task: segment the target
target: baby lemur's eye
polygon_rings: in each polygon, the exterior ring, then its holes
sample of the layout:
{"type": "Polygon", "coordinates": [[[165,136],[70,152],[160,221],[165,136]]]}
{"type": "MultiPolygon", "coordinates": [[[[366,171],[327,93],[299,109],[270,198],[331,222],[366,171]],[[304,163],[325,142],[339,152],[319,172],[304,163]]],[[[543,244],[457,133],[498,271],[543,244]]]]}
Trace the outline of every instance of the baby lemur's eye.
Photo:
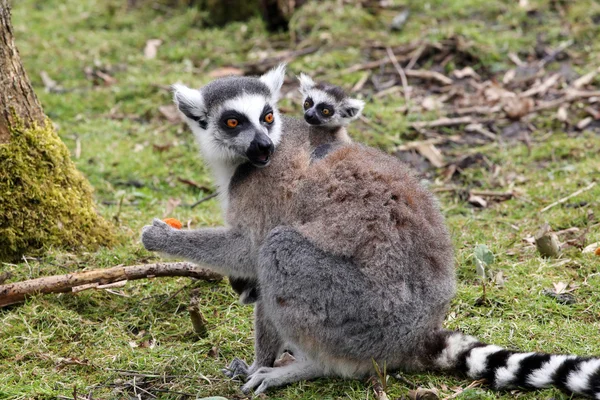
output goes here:
{"type": "Polygon", "coordinates": [[[239,122],[238,120],[234,118],[229,118],[231,119],[227,119],[226,124],[229,128],[234,128],[238,126],[239,122]]]}
{"type": "Polygon", "coordinates": [[[305,101],[304,104],[304,108],[307,109],[310,107],[310,103],[307,101],[305,101]]]}
{"type": "Polygon", "coordinates": [[[264,120],[266,122],[270,124],[273,123],[274,119],[273,113],[269,113],[265,115],[264,120]]]}
{"type": "Polygon", "coordinates": [[[326,108],[325,108],[321,111],[323,115],[329,115],[330,113],[330,109],[326,108]]]}

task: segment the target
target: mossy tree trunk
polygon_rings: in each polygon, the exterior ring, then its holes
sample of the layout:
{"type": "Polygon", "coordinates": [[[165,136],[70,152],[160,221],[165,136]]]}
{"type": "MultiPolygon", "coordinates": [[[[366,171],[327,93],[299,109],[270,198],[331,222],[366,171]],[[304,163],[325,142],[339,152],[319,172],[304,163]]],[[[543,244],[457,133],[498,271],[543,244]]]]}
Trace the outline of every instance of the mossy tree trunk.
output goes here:
{"type": "Polygon", "coordinates": [[[74,166],[68,150],[54,131],[52,125],[46,118],[22,65],[14,40],[8,0],[0,0],[0,261],[14,259],[26,253],[40,253],[49,247],[78,248],[90,249],[98,246],[111,244],[115,239],[110,225],[97,214],[94,208],[90,185],[74,166]]]}

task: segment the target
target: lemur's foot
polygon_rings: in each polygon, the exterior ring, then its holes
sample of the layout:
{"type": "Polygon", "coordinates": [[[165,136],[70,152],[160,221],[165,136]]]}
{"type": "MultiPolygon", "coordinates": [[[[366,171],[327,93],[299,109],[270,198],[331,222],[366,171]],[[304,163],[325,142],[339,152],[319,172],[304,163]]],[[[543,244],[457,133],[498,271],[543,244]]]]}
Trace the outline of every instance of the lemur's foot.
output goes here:
{"type": "Polygon", "coordinates": [[[240,378],[241,377],[245,377],[249,375],[249,367],[244,360],[238,358],[234,358],[230,364],[225,368],[221,370],[226,376],[232,379],[240,378]]]}

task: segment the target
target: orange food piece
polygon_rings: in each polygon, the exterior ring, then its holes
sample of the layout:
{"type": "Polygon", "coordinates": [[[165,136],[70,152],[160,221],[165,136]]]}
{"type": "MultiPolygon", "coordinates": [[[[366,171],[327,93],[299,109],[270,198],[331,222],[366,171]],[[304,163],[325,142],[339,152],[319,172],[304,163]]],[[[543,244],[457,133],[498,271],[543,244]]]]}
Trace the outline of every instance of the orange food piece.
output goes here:
{"type": "Polygon", "coordinates": [[[599,247],[595,250],[594,254],[598,256],[600,256],[600,247],[599,247]]]}
{"type": "Polygon", "coordinates": [[[165,218],[167,219],[163,219],[163,222],[167,223],[167,224],[176,229],[181,229],[182,227],[182,223],[178,220],[174,218],[165,218]]]}

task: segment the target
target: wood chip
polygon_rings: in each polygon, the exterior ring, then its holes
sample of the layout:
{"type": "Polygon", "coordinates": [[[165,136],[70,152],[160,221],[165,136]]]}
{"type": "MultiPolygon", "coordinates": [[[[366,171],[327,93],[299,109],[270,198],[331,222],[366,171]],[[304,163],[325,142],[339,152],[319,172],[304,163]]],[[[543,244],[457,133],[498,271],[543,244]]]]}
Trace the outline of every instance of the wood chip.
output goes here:
{"type": "Polygon", "coordinates": [[[481,208],[486,208],[487,206],[487,201],[480,196],[475,196],[477,195],[470,194],[468,199],[468,203],[474,206],[481,208]]]}
{"type": "Polygon", "coordinates": [[[163,43],[162,40],[158,39],[151,39],[146,42],[146,44],[144,50],[144,55],[146,59],[152,59],[156,58],[158,47],[163,43]]]}
{"type": "Polygon", "coordinates": [[[452,75],[456,78],[458,79],[462,79],[468,77],[477,79],[481,79],[480,78],[479,74],[476,73],[472,67],[468,66],[460,70],[457,70],[453,71],[452,75]]]}
{"type": "Polygon", "coordinates": [[[600,72],[600,67],[598,67],[598,68],[582,76],[576,80],[572,83],[572,87],[579,89],[587,85],[592,82],[592,81],[600,72]]]}
{"type": "Polygon", "coordinates": [[[591,117],[587,117],[581,120],[576,124],[576,128],[579,130],[584,130],[594,119],[591,117]]]}

